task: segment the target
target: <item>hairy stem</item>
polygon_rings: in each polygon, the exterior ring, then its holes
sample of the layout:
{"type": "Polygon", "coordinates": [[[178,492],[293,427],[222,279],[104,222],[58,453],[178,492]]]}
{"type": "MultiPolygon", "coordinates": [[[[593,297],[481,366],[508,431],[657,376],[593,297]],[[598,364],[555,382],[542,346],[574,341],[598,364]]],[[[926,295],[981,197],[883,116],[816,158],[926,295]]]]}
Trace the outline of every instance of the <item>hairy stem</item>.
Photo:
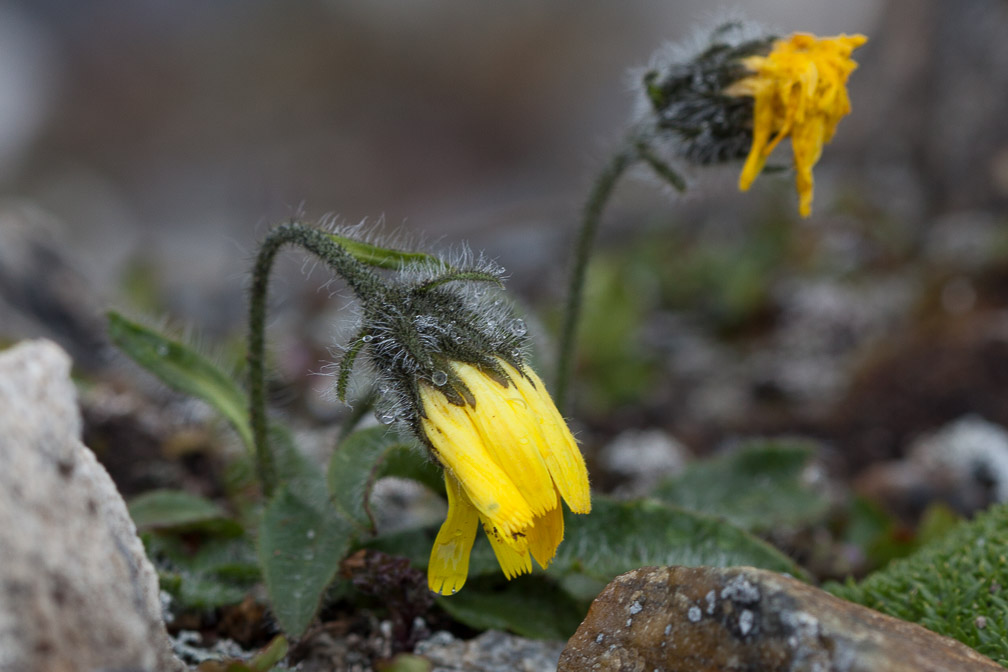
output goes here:
{"type": "Polygon", "coordinates": [[[570,273],[567,297],[564,309],[564,319],[560,336],[554,392],[557,406],[563,411],[574,356],[576,335],[580,314],[587,268],[602,212],[621,176],[639,157],[638,149],[632,144],[615,154],[597,178],[583,212],[581,226],[575,248],[573,262],[570,273]]]}
{"type": "Polygon", "coordinates": [[[277,253],[287,244],[296,245],[316,255],[345,280],[354,293],[364,302],[378,300],[383,294],[383,288],[377,276],[349,254],[325,232],[307,227],[295,221],[271,230],[260,246],[253,268],[249,312],[248,351],[250,406],[249,410],[253,436],[257,474],[263,492],[268,498],[278,483],[273,453],[269,450],[264,368],[265,315],[269,275],[277,253]]]}

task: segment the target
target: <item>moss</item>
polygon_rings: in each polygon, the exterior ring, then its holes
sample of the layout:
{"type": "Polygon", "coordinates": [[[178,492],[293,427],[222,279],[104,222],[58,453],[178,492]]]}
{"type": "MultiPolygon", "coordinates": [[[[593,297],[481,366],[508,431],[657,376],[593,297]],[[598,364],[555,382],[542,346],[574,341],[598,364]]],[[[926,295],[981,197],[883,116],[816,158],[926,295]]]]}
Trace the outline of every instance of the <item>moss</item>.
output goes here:
{"type": "Polygon", "coordinates": [[[1008,505],[998,505],[972,520],[961,524],[944,536],[905,559],[897,560],[859,583],[833,584],[824,587],[838,596],[905,620],[917,623],[935,632],[957,639],[1003,665],[1008,665],[1008,566],[1008,505]]]}

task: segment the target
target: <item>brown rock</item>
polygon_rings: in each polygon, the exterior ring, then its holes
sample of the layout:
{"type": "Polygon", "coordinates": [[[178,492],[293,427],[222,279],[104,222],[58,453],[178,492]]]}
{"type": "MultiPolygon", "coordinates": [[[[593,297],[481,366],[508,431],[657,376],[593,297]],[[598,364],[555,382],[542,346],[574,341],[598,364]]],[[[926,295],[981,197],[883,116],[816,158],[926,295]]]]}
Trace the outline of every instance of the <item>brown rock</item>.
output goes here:
{"type": "Polygon", "coordinates": [[[636,570],[616,578],[596,599],[587,616],[561,655],[558,672],[650,672],[657,669],[667,672],[761,671],[766,672],[949,672],[1003,670],[1000,666],[960,643],[917,626],[840,599],[790,577],[755,568],[653,567],[636,570]]]}

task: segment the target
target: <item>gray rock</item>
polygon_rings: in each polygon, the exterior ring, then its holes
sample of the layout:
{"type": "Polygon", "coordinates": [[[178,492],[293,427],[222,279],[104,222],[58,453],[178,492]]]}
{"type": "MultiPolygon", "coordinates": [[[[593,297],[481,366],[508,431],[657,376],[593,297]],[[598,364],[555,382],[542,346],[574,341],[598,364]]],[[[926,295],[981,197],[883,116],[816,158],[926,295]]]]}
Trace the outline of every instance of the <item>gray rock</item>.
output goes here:
{"type": "Polygon", "coordinates": [[[105,470],[80,440],[81,422],[70,374],[70,358],[56,345],[47,341],[25,342],[0,353],[0,501],[0,672],[63,672],[124,669],[174,672],[184,667],[174,656],[161,617],[158,583],[123,501],[105,470]]]}
{"type": "Polygon", "coordinates": [[[433,662],[432,672],[555,672],[563,643],[528,639],[493,630],[488,630],[472,640],[460,640],[445,632],[440,632],[417,645],[415,652],[433,662]]]}
{"type": "Polygon", "coordinates": [[[596,599],[588,615],[561,655],[558,668],[563,672],[640,672],[658,669],[682,672],[762,670],[766,672],[947,672],[999,670],[1003,668],[963,644],[920,627],[843,600],[788,576],[749,567],[725,568],[647,567],[616,577],[596,599]]]}

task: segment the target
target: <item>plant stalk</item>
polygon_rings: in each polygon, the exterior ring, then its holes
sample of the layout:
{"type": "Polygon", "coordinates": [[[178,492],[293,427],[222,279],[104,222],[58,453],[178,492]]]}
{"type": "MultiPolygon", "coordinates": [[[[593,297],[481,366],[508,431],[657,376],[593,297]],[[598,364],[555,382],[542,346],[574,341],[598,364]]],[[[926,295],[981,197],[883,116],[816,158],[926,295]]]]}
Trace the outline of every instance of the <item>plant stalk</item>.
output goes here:
{"type": "Polygon", "coordinates": [[[595,181],[582,215],[582,221],[575,247],[573,262],[570,272],[567,296],[564,308],[563,323],[559,343],[554,391],[556,405],[563,413],[576,346],[576,335],[581,309],[586,273],[601,215],[619,179],[638,157],[636,149],[631,146],[622,150],[614,155],[595,181]]]}
{"type": "Polygon", "coordinates": [[[249,409],[257,474],[264,496],[271,496],[277,484],[276,465],[268,444],[268,422],[266,404],[264,351],[266,304],[269,277],[276,255],[282,247],[289,244],[298,246],[316,255],[345,280],[353,292],[365,303],[379,299],[385,294],[379,278],[351,255],[325,232],[307,227],[297,222],[292,222],[271,230],[260,246],[253,269],[249,308],[248,352],[250,405],[249,409]]]}

